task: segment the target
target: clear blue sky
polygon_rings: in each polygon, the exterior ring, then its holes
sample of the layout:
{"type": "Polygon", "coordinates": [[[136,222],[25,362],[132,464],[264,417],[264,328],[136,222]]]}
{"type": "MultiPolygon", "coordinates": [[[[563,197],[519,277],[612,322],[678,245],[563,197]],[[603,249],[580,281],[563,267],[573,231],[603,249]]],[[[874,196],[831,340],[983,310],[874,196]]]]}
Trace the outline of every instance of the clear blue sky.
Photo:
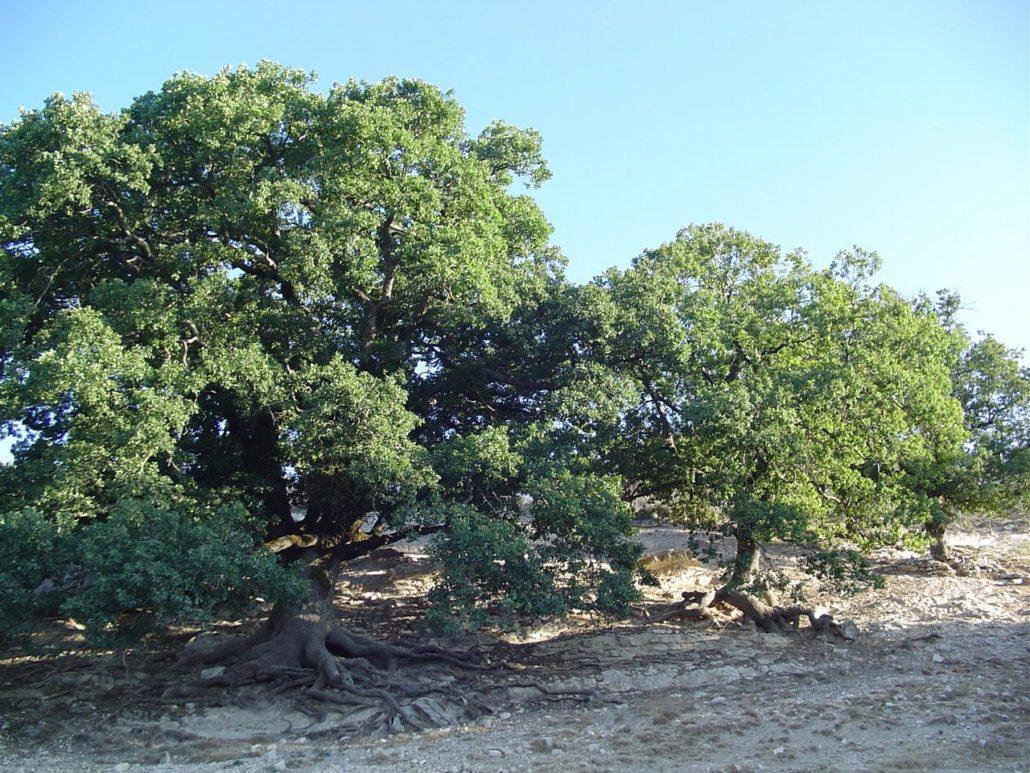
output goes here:
{"type": "Polygon", "coordinates": [[[541,130],[554,177],[538,194],[577,281],[670,238],[687,223],[721,220],[789,247],[804,246],[819,265],[851,243],[880,251],[885,261],[884,279],[909,293],[946,286],[963,292],[968,326],[992,330],[1010,345],[1030,347],[1030,128],[1028,86],[1028,4],[1025,0],[798,2],[557,2],[207,2],[61,2],[0,0],[4,47],[0,76],[0,122],[15,118],[19,106],[36,107],[52,91],[90,90],[105,109],[116,110],[180,69],[211,73],[225,65],[269,59],[319,72],[323,86],[348,78],[377,79],[390,74],[423,78],[455,92],[475,130],[495,117],[541,130]]]}

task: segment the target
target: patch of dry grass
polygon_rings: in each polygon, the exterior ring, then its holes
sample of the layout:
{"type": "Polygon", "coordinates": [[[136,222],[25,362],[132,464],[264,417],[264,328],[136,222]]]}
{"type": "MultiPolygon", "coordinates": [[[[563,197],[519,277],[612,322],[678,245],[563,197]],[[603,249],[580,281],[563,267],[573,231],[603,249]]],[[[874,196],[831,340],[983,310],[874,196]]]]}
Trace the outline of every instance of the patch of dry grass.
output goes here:
{"type": "Polygon", "coordinates": [[[640,560],[640,567],[645,570],[657,576],[663,576],[674,575],[689,569],[703,566],[704,565],[684,549],[669,549],[655,554],[646,556],[640,560]]]}

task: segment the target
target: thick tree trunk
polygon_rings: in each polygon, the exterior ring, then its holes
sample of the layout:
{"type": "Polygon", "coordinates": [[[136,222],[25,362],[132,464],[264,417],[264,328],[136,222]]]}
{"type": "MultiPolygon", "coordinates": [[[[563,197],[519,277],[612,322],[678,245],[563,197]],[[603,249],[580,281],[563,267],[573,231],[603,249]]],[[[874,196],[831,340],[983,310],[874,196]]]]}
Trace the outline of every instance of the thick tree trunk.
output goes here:
{"type": "Polygon", "coordinates": [[[946,526],[941,523],[933,523],[926,526],[926,531],[931,540],[929,550],[930,555],[934,560],[946,563],[950,561],[950,556],[946,539],[946,526]]]}
{"type": "Polygon", "coordinates": [[[754,581],[758,574],[760,554],[759,547],[750,533],[744,530],[738,529],[736,536],[736,548],[731,575],[727,583],[727,588],[739,589],[748,586],[754,581]]]}
{"type": "Polygon", "coordinates": [[[313,561],[305,571],[314,591],[312,600],[300,608],[277,604],[262,627],[253,634],[213,645],[200,639],[188,645],[179,663],[192,670],[204,666],[195,682],[170,688],[164,693],[167,699],[184,700],[210,688],[224,687],[236,689],[257,683],[273,683],[273,692],[297,691],[298,707],[314,716],[323,716],[328,709],[342,713],[373,708],[375,716],[368,723],[391,729],[424,729],[438,723],[421,708],[418,699],[433,695],[456,703],[467,718],[474,718],[491,709],[456,688],[460,674],[492,669],[476,662],[471,653],[447,650],[418,642],[385,643],[338,626],[332,602],[339,559],[325,556],[321,561],[313,561]],[[416,664],[404,674],[397,667],[416,664]],[[433,672],[432,667],[446,670],[446,676],[433,672]]]}

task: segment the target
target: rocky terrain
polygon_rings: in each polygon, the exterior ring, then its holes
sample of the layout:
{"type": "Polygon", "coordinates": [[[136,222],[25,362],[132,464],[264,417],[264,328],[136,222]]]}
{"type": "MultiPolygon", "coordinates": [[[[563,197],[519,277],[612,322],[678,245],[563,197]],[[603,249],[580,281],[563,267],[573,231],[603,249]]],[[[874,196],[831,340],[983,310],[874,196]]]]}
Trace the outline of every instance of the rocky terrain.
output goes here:
{"type": "MultiPolygon", "coordinates": [[[[652,622],[642,615],[618,623],[576,618],[483,641],[484,650],[512,660],[524,677],[482,675],[484,694],[492,695],[492,712],[469,722],[445,702],[424,701],[423,709],[444,727],[369,737],[349,732],[342,715],[312,720],[275,695],[203,705],[159,705],[150,700],[152,676],[120,653],[96,653],[60,665],[27,654],[0,662],[0,766],[3,770],[182,769],[284,770],[595,770],[1030,770],[1030,595],[1025,584],[1030,573],[1030,540],[1024,519],[1002,524],[977,523],[951,536],[959,571],[900,551],[879,556],[887,587],[844,599],[818,598],[835,616],[854,620],[862,633],[852,642],[802,632],[785,636],[744,630],[728,615],[711,624],[652,622]]],[[[432,577],[418,545],[353,564],[336,599],[342,615],[384,635],[417,627],[418,606],[432,577]]],[[[641,533],[661,581],[641,609],[714,581],[712,570],[678,553],[684,536],[674,529],[648,526],[641,533]]],[[[790,556],[777,557],[789,572],[790,556]]]]}

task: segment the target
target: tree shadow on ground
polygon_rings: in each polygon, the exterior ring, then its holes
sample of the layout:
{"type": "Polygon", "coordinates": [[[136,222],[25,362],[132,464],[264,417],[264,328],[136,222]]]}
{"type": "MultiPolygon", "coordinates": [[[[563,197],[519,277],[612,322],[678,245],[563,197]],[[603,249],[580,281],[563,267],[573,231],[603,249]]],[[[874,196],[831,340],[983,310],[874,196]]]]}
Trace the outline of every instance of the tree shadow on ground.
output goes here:
{"type": "MultiPolygon", "coordinates": [[[[780,685],[826,684],[843,675],[842,665],[866,672],[871,683],[910,678],[927,682],[972,678],[982,673],[1027,671],[1026,622],[961,620],[953,619],[888,627],[875,623],[855,643],[802,630],[787,634],[764,634],[743,630],[728,617],[715,623],[668,624],[640,620],[610,621],[586,618],[504,634],[494,631],[464,638],[461,645],[473,651],[479,663],[505,665],[464,675],[443,668],[435,675],[423,664],[397,664],[396,675],[402,680],[413,667],[451,687],[466,699],[423,704],[425,726],[467,724],[487,715],[500,716],[588,704],[602,705],[669,690],[689,695],[718,695],[735,699],[780,685]],[[475,696],[479,705],[470,711],[468,697],[475,696]]],[[[214,689],[200,700],[167,700],[165,690],[183,675],[169,668],[175,654],[196,630],[167,631],[131,649],[87,648],[81,633],[67,621],[55,620],[32,637],[37,653],[13,648],[0,662],[0,706],[7,746],[27,754],[42,748],[85,750],[98,761],[160,762],[168,757],[193,762],[246,758],[252,745],[273,741],[308,743],[349,738],[355,741],[386,732],[413,732],[419,728],[404,725],[370,730],[365,715],[355,722],[331,711],[319,719],[296,711],[296,695],[259,686],[245,691],[214,689]],[[67,650],[62,655],[46,655],[47,648],[67,650]]],[[[387,640],[426,636],[422,627],[433,570],[424,555],[383,550],[349,566],[334,602],[339,617],[347,626],[387,640]]],[[[222,621],[212,627],[214,635],[236,635],[256,624],[222,621]]]]}

